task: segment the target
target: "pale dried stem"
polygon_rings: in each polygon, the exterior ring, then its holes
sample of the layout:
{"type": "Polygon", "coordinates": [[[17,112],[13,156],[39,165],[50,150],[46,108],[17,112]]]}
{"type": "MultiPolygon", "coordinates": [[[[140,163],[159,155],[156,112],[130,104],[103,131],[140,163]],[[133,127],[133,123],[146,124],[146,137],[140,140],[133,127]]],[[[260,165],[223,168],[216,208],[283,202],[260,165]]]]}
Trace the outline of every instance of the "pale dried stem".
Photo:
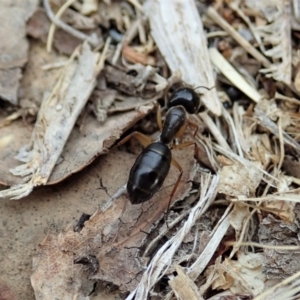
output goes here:
{"type": "Polygon", "coordinates": [[[195,281],[204,270],[207,266],[219,245],[221,241],[224,237],[230,225],[229,219],[229,215],[228,213],[231,208],[231,206],[229,206],[223,216],[223,217],[218,223],[215,227],[214,231],[211,234],[212,238],[210,240],[207,244],[205,248],[197,259],[188,270],[187,274],[191,279],[195,281]]]}
{"type": "Polygon", "coordinates": [[[267,290],[258,296],[257,296],[252,300],[259,300],[272,299],[277,289],[282,289],[277,295],[276,293],[276,298],[282,300],[289,300],[296,299],[294,300],[298,299],[293,297],[300,291],[300,272],[298,272],[296,273],[277,284],[267,290]],[[286,286],[286,287],[287,288],[283,289],[282,288],[286,286]]]}
{"type": "Polygon", "coordinates": [[[258,51],[244,38],[220,15],[218,13],[212,6],[210,6],[207,11],[207,15],[222,28],[238,43],[250,54],[258,61],[262,63],[264,67],[270,67],[271,65],[267,58],[266,58],[258,51]]]}
{"type": "Polygon", "coordinates": [[[238,155],[242,157],[244,157],[244,156],[241,145],[239,138],[239,136],[237,132],[237,128],[236,128],[234,123],[231,117],[231,116],[225,108],[223,108],[223,114],[224,118],[227,122],[229,126],[229,128],[231,128],[235,143],[235,145],[238,151],[238,155]]]}
{"type": "MultiPolygon", "coordinates": [[[[259,108],[255,108],[255,112],[254,116],[258,119],[260,125],[266,128],[273,134],[278,138],[279,138],[279,132],[278,127],[264,112],[264,111],[259,108]]],[[[285,144],[287,144],[291,146],[300,153],[300,148],[299,144],[284,131],[282,131],[283,139],[285,144]]]]}
{"type": "Polygon", "coordinates": [[[230,150],[229,152],[227,149],[226,149],[215,143],[212,143],[213,149],[220,153],[221,153],[229,158],[234,160],[240,163],[246,167],[253,168],[257,170],[261,174],[262,178],[265,182],[269,184],[273,187],[275,187],[275,186],[271,181],[279,182],[279,179],[278,179],[270,174],[264,170],[258,167],[254,164],[248,160],[239,156],[230,150]],[[262,176],[264,175],[267,177],[266,178],[262,176]]]}
{"type": "Polygon", "coordinates": [[[260,102],[261,96],[257,91],[257,90],[250,85],[239,72],[236,71],[232,66],[223,56],[216,48],[210,48],[209,50],[209,54],[211,59],[213,63],[218,69],[228,80],[245,94],[251,99],[256,102],[260,102]]]}
{"type": "Polygon", "coordinates": [[[186,210],[177,217],[173,222],[169,223],[168,224],[159,234],[157,237],[150,242],[143,254],[143,257],[147,257],[155,244],[163,237],[167,234],[170,229],[171,229],[178,223],[187,216],[190,212],[190,210],[186,210]]]}
{"type": "Polygon", "coordinates": [[[220,146],[228,151],[231,151],[231,149],[227,142],[215,124],[212,119],[207,113],[208,112],[204,112],[199,114],[202,120],[208,128],[213,136],[216,140],[220,146]]]}

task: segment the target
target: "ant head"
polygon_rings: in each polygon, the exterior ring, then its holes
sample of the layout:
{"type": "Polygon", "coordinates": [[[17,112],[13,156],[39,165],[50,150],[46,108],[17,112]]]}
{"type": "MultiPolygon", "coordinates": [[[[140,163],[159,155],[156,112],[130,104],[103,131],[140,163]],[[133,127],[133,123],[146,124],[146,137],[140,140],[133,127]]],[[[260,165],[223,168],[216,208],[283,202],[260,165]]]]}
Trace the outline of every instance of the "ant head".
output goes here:
{"type": "Polygon", "coordinates": [[[192,88],[185,87],[175,90],[172,94],[168,102],[168,108],[180,105],[184,107],[186,111],[190,114],[196,114],[200,107],[200,99],[198,95],[192,88]]]}
{"type": "Polygon", "coordinates": [[[214,88],[214,86],[210,88],[208,88],[204,86],[199,86],[195,88],[188,87],[181,81],[174,82],[174,83],[166,89],[165,94],[165,99],[168,108],[180,105],[184,107],[186,111],[190,114],[194,114],[198,112],[200,108],[201,104],[199,94],[195,92],[196,89],[201,88],[205,88],[206,90],[210,90],[214,88]],[[166,101],[167,97],[166,96],[170,89],[173,90],[173,91],[168,101],[166,101]]]}

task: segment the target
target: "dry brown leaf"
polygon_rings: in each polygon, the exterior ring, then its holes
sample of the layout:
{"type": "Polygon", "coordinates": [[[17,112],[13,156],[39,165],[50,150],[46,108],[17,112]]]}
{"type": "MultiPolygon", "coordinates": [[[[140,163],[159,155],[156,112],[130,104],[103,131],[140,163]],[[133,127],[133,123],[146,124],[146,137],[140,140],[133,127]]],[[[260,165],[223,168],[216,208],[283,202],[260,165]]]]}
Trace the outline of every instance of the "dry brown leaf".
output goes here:
{"type": "MultiPolygon", "coordinates": [[[[52,184],[57,183],[69,176],[81,170],[95,159],[98,155],[107,153],[108,150],[124,132],[153,109],[151,105],[137,111],[133,111],[109,117],[105,123],[101,125],[94,117],[90,116],[84,121],[82,133],[77,126],[73,129],[61,155],[63,160],[55,166],[47,184],[52,184]]],[[[9,186],[22,183],[22,178],[18,177],[12,175],[9,170],[19,165],[15,158],[20,148],[29,143],[32,129],[31,125],[23,126],[22,121],[17,121],[6,127],[0,129],[2,137],[11,137],[11,143],[6,143],[0,152],[0,184],[9,186]]]]}
{"type": "MultiPolygon", "coordinates": [[[[34,271],[32,277],[32,281],[36,294],[41,296],[36,299],[50,299],[47,295],[51,289],[51,296],[62,297],[61,291],[55,290],[56,285],[65,286],[63,293],[68,293],[68,282],[61,283],[60,279],[72,277],[75,269],[80,278],[74,278],[74,282],[81,286],[81,279],[104,280],[118,285],[121,290],[130,291],[136,287],[142,271],[142,262],[138,261],[139,248],[143,245],[151,228],[156,221],[162,218],[163,212],[168,208],[169,196],[179,172],[173,169],[168,176],[162,189],[148,202],[138,205],[131,205],[126,195],[116,200],[105,212],[97,211],[89,221],[85,222],[84,228],[79,232],[69,230],[56,236],[49,235],[41,245],[38,253],[34,259],[34,271]],[[98,263],[88,264],[87,268],[73,264],[73,259],[92,258],[98,263]],[[56,272],[60,273],[60,278],[55,277],[56,272]]],[[[186,183],[193,177],[192,170],[194,166],[193,149],[189,147],[182,150],[173,151],[175,159],[182,165],[184,173],[180,184],[173,199],[183,198],[188,192],[190,188],[190,183],[186,183]]],[[[117,170],[111,182],[124,185],[116,178],[120,177],[117,170]]],[[[71,300],[75,292],[68,294],[71,300]]]]}
{"type": "Polygon", "coordinates": [[[284,159],[283,166],[283,168],[287,174],[293,176],[297,178],[300,178],[300,164],[299,159],[289,155],[286,155],[284,159]]]}

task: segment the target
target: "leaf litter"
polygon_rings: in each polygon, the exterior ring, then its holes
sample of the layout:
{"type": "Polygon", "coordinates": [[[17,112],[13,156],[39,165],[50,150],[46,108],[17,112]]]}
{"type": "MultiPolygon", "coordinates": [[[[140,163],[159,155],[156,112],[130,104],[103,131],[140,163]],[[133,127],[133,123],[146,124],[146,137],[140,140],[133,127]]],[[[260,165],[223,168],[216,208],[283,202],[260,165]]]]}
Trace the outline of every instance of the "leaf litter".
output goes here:
{"type": "Polygon", "coordinates": [[[299,65],[296,24],[298,13],[295,7],[281,1],[218,1],[207,6],[200,1],[178,0],[167,4],[162,1],[80,1],[44,0],[40,6],[33,0],[28,7],[18,6],[17,10],[3,5],[4,23],[16,33],[6,37],[8,31],[2,31],[0,91],[0,183],[7,186],[0,191],[1,198],[22,199],[16,202],[5,199],[1,203],[1,261],[0,296],[4,299],[100,299],[113,297],[131,299],[222,299],[225,295],[239,299],[296,299],[299,292],[299,267],[296,262],[299,249],[299,173],[297,169],[299,162],[299,65]],[[131,205],[126,194],[118,195],[125,182],[136,155],[111,149],[128,129],[153,133],[156,129],[154,112],[158,99],[164,100],[165,89],[180,80],[197,90],[203,102],[201,113],[190,117],[198,126],[197,134],[185,133],[184,140],[194,140],[197,146],[200,165],[194,160],[194,146],[172,151],[184,170],[183,176],[171,204],[172,208],[165,219],[171,191],[179,172],[172,167],[162,189],[148,202],[138,205],[131,205]],[[22,16],[21,23],[14,22],[16,14],[22,16]],[[102,211],[110,199],[115,199],[107,209],[102,211]]]}

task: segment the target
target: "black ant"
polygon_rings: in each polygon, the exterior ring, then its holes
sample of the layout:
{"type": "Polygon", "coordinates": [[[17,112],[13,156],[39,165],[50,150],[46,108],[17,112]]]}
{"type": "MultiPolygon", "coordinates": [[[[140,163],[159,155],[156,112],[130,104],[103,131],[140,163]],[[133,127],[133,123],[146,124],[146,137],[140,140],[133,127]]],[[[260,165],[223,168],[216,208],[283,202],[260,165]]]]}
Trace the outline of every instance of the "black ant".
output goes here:
{"type": "Polygon", "coordinates": [[[167,103],[168,110],[166,114],[164,124],[162,124],[160,108],[157,112],[157,120],[159,128],[161,132],[159,138],[155,141],[139,132],[134,132],[123,139],[119,145],[124,143],[133,137],[137,138],[145,148],[137,158],[134,164],[131,168],[127,184],[127,190],[130,202],[133,204],[139,204],[151,199],[154,195],[161,187],[169,172],[171,164],[178,169],[180,173],[170,196],[170,200],[169,205],[181,179],[183,171],[180,165],[172,156],[171,149],[177,148],[183,148],[196,143],[188,142],[177,145],[171,144],[175,138],[180,137],[184,132],[188,124],[197,127],[197,125],[188,120],[187,113],[192,114],[197,113],[200,107],[200,99],[197,93],[192,88],[184,87],[176,90],[172,94],[167,103]]]}

